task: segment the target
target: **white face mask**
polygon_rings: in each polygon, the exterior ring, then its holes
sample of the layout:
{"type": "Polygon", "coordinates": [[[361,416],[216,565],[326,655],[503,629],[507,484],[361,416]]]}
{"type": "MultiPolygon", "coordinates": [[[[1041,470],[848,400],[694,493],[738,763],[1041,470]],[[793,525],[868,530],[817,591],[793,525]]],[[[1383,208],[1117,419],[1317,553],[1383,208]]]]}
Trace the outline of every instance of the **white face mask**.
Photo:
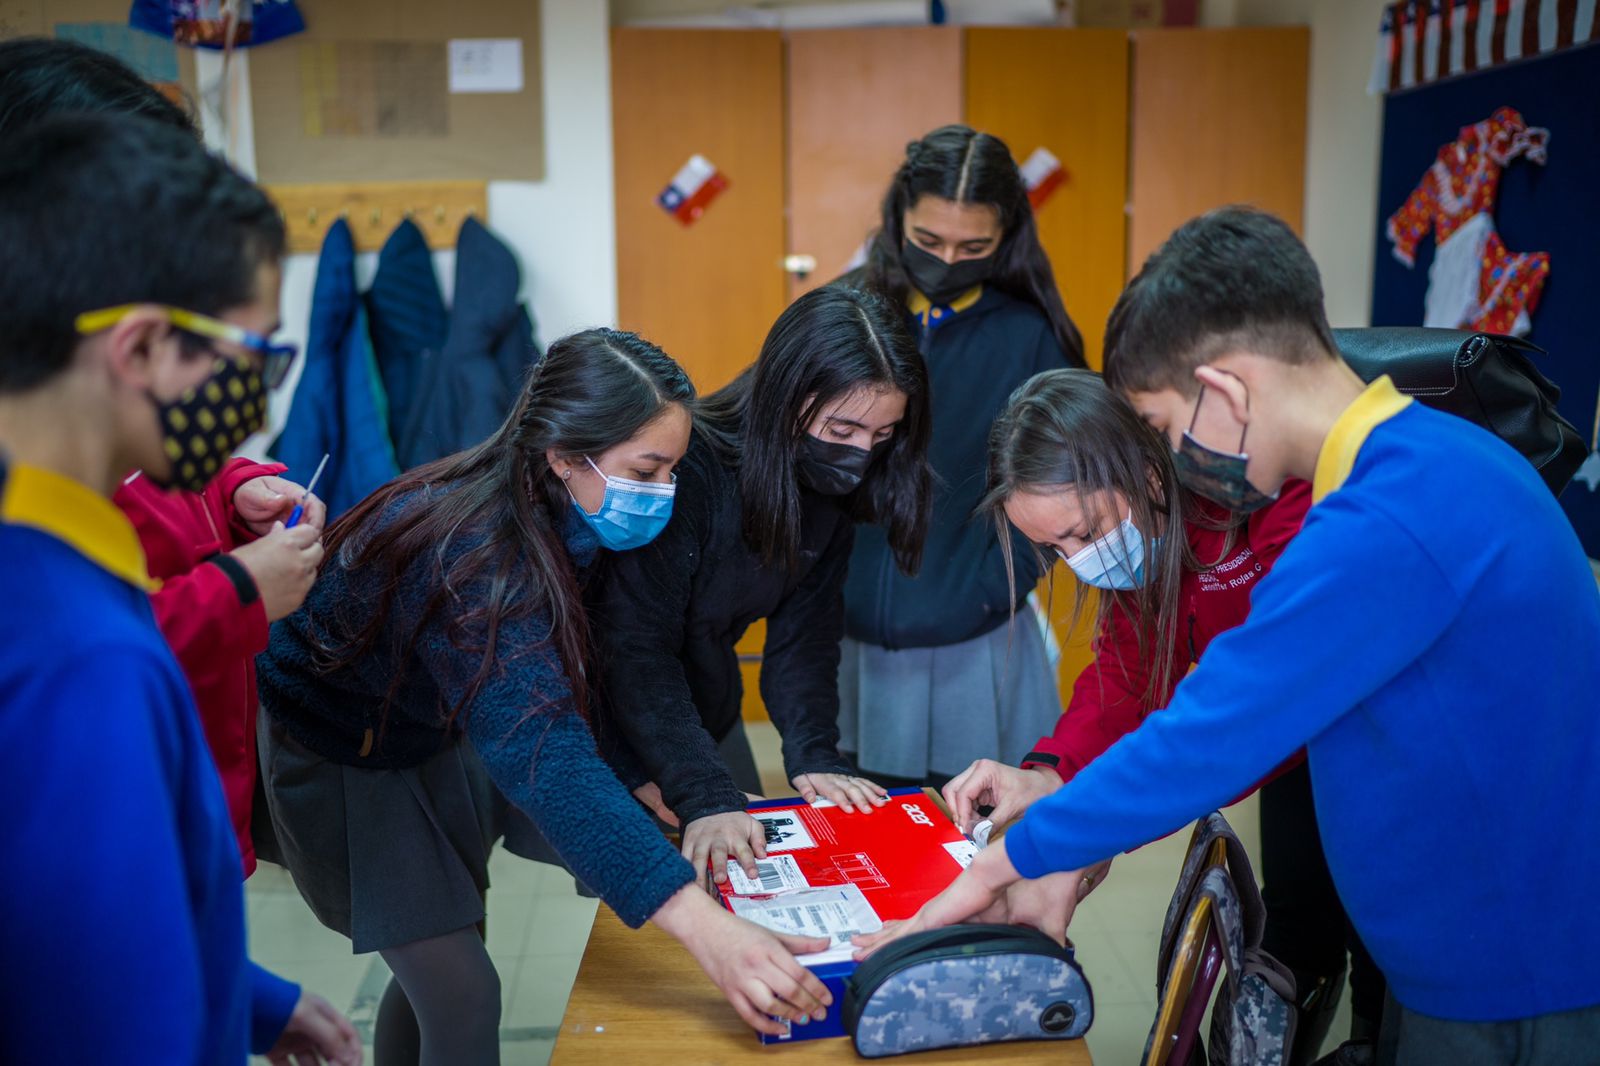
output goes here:
{"type": "MultiPolygon", "coordinates": [[[[1150,576],[1146,566],[1144,537],[1129,516],[1110,532],[1090,543],[1069,557],[1058,546],[1057,552],[1079,580],[1094,587],[1111,590],[1130,590],[1147,584],[1150,576]]],[[[1152,542],[1152,549],[1160,544],[1158,538],[1152,542]]]]}

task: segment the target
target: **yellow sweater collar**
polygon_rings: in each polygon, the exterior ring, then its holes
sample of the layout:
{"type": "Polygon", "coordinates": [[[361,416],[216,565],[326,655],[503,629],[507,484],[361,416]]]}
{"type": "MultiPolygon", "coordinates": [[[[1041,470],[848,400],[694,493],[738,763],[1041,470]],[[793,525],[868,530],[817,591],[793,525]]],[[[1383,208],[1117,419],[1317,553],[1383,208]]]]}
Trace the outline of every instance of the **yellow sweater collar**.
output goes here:
{"type": "MultiPolygon", "coordinates": [[[[926,323],[935,307],[927,296],[914,287],[908,290],[907,304],[911,312],[926,323]]],[[[945,305],[951,313],[960,313],[974,306],[982,296],[984,286],[976,285],[945,305]]]]}
{"type": "Polygon", "coordinates": [[[34,528],[59,539],[114,576],[146,592],[160,586],[149,576],[145,554],[132,522],[109,500],[75,480],[42,468],[12,464],[6,468],[3,487],[0,491],[0,522],[34,528]]]}
{"type": "Polygon", "coordinates": [[[1320,450],[1313,481],[1313,502],[1318,502],[1341,487],[1350,474],[1360,450],[1375,427],[1391,418],[1413,402],[1411,398],[1399,393],[1389,376],[1384,375],[1372,382],[1341,414],[1332,427],[1320,450]]]}

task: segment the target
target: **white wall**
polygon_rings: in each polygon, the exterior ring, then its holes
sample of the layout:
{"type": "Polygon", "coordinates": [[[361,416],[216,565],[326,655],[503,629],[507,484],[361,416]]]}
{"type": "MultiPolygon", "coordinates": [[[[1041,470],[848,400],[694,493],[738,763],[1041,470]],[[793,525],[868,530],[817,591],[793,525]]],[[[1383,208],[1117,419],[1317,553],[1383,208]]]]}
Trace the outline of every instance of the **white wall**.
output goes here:
{"type": "MultiPolygon", "coordinates": [[[[1382,100],[1365,92],[1385,0],[1208,0],[1207,13],[1219,16],[1213,25],[1261,25],[1306,24],[1312,27],[1304,238],[1322,273],[1330,322],[1336,327],[1370,325],[1370,306],[1378,205],[1376,201],[1381,134],[1382,100]]],[[[1233,135],[1248,136],[1249,130],[1236,130],[1233,135]]]]}
{"type": "MultiPolygon", "coordinates": [[[[542,345],[573,330],[616,322],[615,225],[613,195],[608,13],[605,4],[588,0],[543,0],[540,30],[546,173],[542,182],[497,181],[489,183],[489,227],[514,250],[522,266],[524,298],[530,303],[542,345]]],[[[316,269],[315,255],[295,255],[285,262],[282,306],[285,336],[304,342],[316,269]]],[[[260,455],[281,427],[299,377],[295,376],[273,399],[270,426],[241,449],[242,454],[260,455]]],[[[436,266],[447,301],[453,293],[454,251],[435,253],[436,266]]],[[[375,252],[358,256],[357,281],[364,288],[375,270],[375,252]]],[[[246,106],[242,128],[234,132],[253,160],[246,106]]]]}

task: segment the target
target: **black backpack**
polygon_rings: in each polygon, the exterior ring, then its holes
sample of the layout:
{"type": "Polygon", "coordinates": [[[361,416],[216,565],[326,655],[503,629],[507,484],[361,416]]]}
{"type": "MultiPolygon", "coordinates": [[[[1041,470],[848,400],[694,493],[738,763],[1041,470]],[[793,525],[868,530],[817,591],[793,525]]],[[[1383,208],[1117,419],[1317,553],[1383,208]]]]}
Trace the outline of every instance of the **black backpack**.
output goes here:
{"type": "Polygon", "coordinates": [[[1470,420],[1510,443],[1533,464],[1553,493],[1559,496],[1585,459],[1589,448],[1577,429],[1555,410],[1561,390],[1542,375],[1532,359],[1543,350],[1518,338],[1467,331],[1417,327],[1334,329],[1334,338],[1346,362],[1366,382],[1388,373],[1398,390],[1429,406],[1470,420]]]}

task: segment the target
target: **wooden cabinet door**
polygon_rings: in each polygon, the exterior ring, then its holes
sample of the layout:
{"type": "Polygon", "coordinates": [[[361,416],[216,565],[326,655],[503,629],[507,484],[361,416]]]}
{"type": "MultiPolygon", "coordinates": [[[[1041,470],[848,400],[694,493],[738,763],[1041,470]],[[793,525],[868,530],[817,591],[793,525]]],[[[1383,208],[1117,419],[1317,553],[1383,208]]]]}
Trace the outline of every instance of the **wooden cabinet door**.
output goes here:
{"type": "Polygon", "coordinates": [[[778,32],[617,28],[612,33],[612,82],[619,323],[660,345],[687,369],[702,395],[726,383],[753,360],[767,331],[788,300],[782,261],[784,250],[783,40],[778,32]],[[694,154],[705,156],[729,180],[729,186],[696,223],[685,227],[656,203],[656,197],[694,154]]]}
{"type": "Polygon", "coordinates": [[[940,126],[962,121],[962,33],[952,26],[791,31],[788,35],[789,252],[816,258],[816,270],[808,276],[790,278],[790,298],[838,277],[879,222],[880,202],[909,142],[940,126]]]}
{"type": "MultiPolygon", "coordinates": [[[[1036,222],[1066,307],[1081,331],[1090,366],[1099,367],[1104,323],[1124,283],[1126,268],[1126,223],[1129,49],[1127,32],[1119,30],[971,28],[966,35],[966,111],[969,124],[1003,138],[1020,164],[1037,148],[1044,147],[1061,161],[1068,178],[1036,211],[1036,222]]],[[[1091,660],[1094,605],[1092,593],[1079,631],[1070,631],[1077,582],[1065,565],[1056,565],[1040,584],[1038,600],[1062,643],[1058,677],[1064,705],[1080,672],[1091,660]]]]}
{"type": "Polygon", "coordinates": [[[1132,275],[1173,230],[1191,218],[1213,208],[1235,203],[1250,204],[1279,215],[1300,233],[1304,207],[1310,31],[1306,26],[1199,30],[1140,30],[1133,33],[1132,146],[1128,272],[1132,275]]]}
{"type": "Polygon", "coordinates": [[[1004,139],[1020,165],[1037,148],[1044,147],[1061,161],[1068,179],[1036,211],[1036,221],[1066,307],[1082,333],[1089,363],[1098,368],[1104,323],[1126,277],[1125,212],[1127,185],[1129,35],[1123,30],[1025,28],[971,28],[966,34],[966,111],[968,124],[1004,139]]]}

